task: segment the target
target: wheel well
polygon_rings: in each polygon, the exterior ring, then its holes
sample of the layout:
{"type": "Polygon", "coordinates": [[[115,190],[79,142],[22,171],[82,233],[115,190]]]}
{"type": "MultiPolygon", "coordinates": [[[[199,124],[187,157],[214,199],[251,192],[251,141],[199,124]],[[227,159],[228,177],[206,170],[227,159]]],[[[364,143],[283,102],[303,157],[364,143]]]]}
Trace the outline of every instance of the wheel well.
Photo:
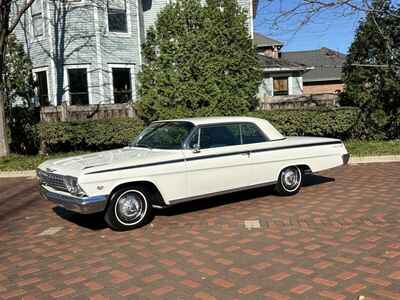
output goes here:
{"type": "Polygon", "coordinates": [[[312,172],[311,168],[307,165],[297,165],[297,167],[301,170],[303,174],[308,175],[308,174],[312,174],[312,172]]]}
{"type": "Polygon", "coordinates": [[[147,181],[136,181],[134,182],[129,182],[121,184],[115,187],[110,194],[110,197],[118,190],[122,188],[132,187],[133,186],[138,187],[142,187],[151,195],[149,195],[151,203],[154,205],[162,206],[166,206],[165,202],[160,192],[156,186],[151,182],[147,181]]]}

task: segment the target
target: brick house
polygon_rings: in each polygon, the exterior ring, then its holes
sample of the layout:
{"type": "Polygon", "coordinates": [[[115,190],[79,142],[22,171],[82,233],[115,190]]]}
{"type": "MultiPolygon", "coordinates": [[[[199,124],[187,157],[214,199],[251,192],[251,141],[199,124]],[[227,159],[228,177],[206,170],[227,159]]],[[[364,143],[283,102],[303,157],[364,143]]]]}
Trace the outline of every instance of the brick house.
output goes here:
{"type": "Polygon", "coordinates": [[[326,48],[321,48],[321,49],[305,51],[298,51],[282,52],[282,58],[288,61],[299,63],[314,68],[303,75],[303,80],[304,94],[308,95],[330,93],[335,93],[343,91],[344,87],[342,76],[342,68],[346,58],[345,54],[326,48]]]}
{"type": "MultiPolygon", "coordinates": [[[[121,103],[136,99],[136,76],[143,62],[141,46],[146,37],[146,31],[155,21],[159,12],[170,0],[95,0],[67,0],[63,1],[43,0],[36,0],[31,8],[21,21],[16,33],[18,39],[24,43],[26,50],[32,61],[34,77],[38,83],[37,94],[41,106],[52,105],[59,105],[64,102],[72,105],[105,104],[121,103]]],[[[257,0],[238,0],[239,4],[248,12],[248,19],[249,35],[253,35],[253,19],[257,5],[257,0]]]]}
{"type": "Polygon", "coordinates": [[[272,96],[293,96],[323,94],[334,94],[343,90],[344,87],[342,79],[342,68],[346,58],[344,54],[332,50],[327,48],[322,48],[317,50],[299,51],[283,52],[281,48],[285,45],[280,41],[275,40],[258,33],[254,33],[254,42],[264,74],[264,78],[259,90],[259,97],[272,96]]]}

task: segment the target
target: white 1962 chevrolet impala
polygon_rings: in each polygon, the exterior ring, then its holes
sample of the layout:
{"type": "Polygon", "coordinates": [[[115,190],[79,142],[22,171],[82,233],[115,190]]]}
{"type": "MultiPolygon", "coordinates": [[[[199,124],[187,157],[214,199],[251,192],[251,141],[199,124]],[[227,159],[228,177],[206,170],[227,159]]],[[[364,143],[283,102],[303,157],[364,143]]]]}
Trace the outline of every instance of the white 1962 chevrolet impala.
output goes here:
{"type": "Polygon", "coordinates": [[[121,230],[140,227],[151,219],[153,207],[162,207],[215,195],[268,185],[275,185],[276,192],[281,195],[291,195],[298,192],[305,174],[340,166],[348,162],[349,156],[343,143],[337,139],[312,137],[283,137],[267,120],[245,117],[220,117],[216,118],[196,118],[153,122],[129,146],[121,149],[56,160],[49,160],[40,165],[37,172],[41,187],[41,194],[47,199],[69,210],[85,214],[100,212],[104,212],[106,221],[112,229],[121,230]]]}

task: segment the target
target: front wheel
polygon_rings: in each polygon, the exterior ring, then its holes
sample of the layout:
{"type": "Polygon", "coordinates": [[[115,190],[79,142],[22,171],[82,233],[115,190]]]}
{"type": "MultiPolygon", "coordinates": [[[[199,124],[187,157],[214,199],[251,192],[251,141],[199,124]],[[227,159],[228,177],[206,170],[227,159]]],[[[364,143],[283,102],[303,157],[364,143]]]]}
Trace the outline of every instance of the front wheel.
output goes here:
{"type": "Polygon", "coordinates": [[[127,230],[141,227],[149,222],[153,216],[151,204],[149,200],[147,191],[143,188],[139,187],[126,187],[118,190],[112,195],[104,217],[107,224],[114,230],[127,230]]]}
{"type": "Polygon", "coordinates": [[[300,169],[296,166],[291,166],[282,170],[280,174],[279,175],[278,181],[275,187],[275,190],[279,195],[284,196],[288,196],[293,195],[299,192],[302,182],[302,173],[300,169]]]}

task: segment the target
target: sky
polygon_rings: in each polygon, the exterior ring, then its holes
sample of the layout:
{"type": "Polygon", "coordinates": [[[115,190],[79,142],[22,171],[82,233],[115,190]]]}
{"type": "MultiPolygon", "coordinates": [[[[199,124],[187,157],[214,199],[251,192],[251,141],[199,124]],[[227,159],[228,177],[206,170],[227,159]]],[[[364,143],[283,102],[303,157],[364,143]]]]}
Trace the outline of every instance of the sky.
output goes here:
{"type": "Polygon", "coordinates": [[[280,20],[277,28],[271,23],[282,10],[287,10],[293,7],[298,0],[276,0],[272,1],[266,0],[259,0],[258,8],[256,17],[254,21],[254,31],[258,32],[275,39],[282,41],[285,45],[283,51],[307,50],[318,49],[322,47],[326,47],[346,54],[352,42],[360,20],[363,16],[363,13],[350,13],[347,11],[345,15],[340,10],[328,10],[315,17],[302,27],[298,25],[304,20],[304,15],[294,17],[289,20],[280,20]]]}

